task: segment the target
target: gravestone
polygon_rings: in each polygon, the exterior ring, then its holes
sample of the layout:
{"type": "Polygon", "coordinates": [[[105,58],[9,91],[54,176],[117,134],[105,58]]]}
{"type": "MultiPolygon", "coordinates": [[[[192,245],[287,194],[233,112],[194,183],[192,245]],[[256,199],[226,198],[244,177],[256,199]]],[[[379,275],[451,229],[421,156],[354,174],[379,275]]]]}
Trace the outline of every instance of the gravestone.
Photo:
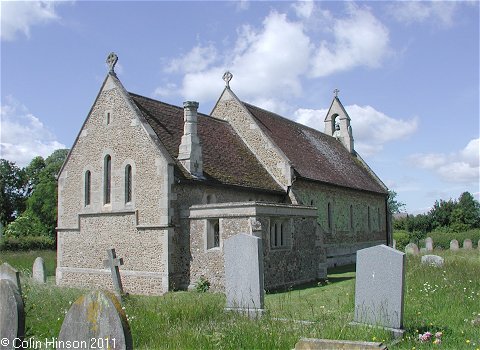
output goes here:
{"type": "Polygon", "coordinates": [[[15,284],[10,279],[0,279],[0,341],[1,339],[0,349],[4,350],[11,349],[18,349],[24,337],[25,327],[25,317],[23,301],[19,290],[15,284]]]}
{"type": "Polygon", "coordinates": [[[351,350],[363,350],[372,349],[383,350],[387,350],[387,347],[383,343],[373,342],[358,341],[338,340],[322,339],[308,338],[301,338],[296,344],[294,350],[330,350],[334,349],[351,350]]]}
{"type": "Polygon", "coordinates": [[[457,240],[456,239],[452,239],[454,240],[451,240],[450,245],[450,250],[453,251],[458,251],[459,249],[459,245],[457,240]]]}
{"type": "Polygon", "coordinates": [[[116,254],[115,249],[107,249],[107,253],[108,259],[104,260],[104,265],[106,268],[110,268],[115,292],[120,301],[122,301],[122,296],[124,293],[120,275],[119,266],[123,265],[123,258],[117,258],[116,254]]]}
{"type": "Polygon", "coordinates": [[[20,295],[21,294],[20,273],[15,269],[7,263],[3,263],[0,267],[0,280],[3,279],[9,280],[16,286],[19,291],[20,295]]]}
{"type": "Polygon", "coordinates": [[[471,250],[473,248],[472,241],[469,239],[465,239],[463,243],[463,249],[467,250],[471,250]]]}
{"type": "Polygon", "coordinates": [[[403,326],[404,291],[406,254],[385,245],[379,245],[357,251],[355,295],[355,309],[354,322],[357,323],[383,327],[393,331],[395,336],[401,336],[405,332],[401,329],[403,326]]]}
{"type": "Polygon", "coordinates": [[[480,251],[480,240],[479,240],[477,245],[477,249],[479,249],[480,251]]]}
{"type": "Polygon", "coordinates": [[[392,248],[395,249],[396,249],[396,241],[394,238],[393,241],[392,248]]]}
{"type": "Polygon", "coordinates": [[[427,251],[433,251],[433,239],[431,237],[427,237],[425,243],[426,252],[427,251]]]}
{"type": "Polygon", "coordinates": [[[32,270],[32,277],[35,282],[42,283],[46,283],[45,265],[44,261],[42,257],[37,257],[34,262],[32,270]]]}
{"type": "Polygon", "coordinates": [[[133,343],[130,329],[126,315],[114,294],[108,292],[98,291],[94,291],[78,298],[72,305],[66,315],[61,328],[57,344],[57,349],[77,348],[86,349],[94,348],[101,349],[124,350],[133,349],[133,343]],[[74,344],[79,345],[72,347],[67,344],[74,344]]]}
{"type": "Polygon", "coordinates": [[[405,246],[405,253],[408,254],[417,255],[419,254],[419,250],[416,244],[414,243],[410,243],[405,246]]]}
{"type": "Polygon", "coordinates": [[[421,259],[421,263],[431,265],[436,267],[440,267],[444,265],[444,260],[442,257],[435,255],[423,255],[421,259]]]}
{"type": "Polygon", "coordinates": [[[225,240],[224,244],[225,264],[225,280],[226,302],[226,309],[245,312],[252,316],[256,316],[262,313],[264,309],[263,245],[261,238],[255,236],[244,234],[238,234],[225,240]]]}

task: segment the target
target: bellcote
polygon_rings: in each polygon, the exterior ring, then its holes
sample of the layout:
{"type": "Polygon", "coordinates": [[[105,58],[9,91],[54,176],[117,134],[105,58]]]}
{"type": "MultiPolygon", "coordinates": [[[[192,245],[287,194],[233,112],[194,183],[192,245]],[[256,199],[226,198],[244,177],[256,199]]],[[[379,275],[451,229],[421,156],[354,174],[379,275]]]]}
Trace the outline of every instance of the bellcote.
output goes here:
{"type": "Polygon", "coordinates": [[[334,137],[341,142],[350,153],[355,153],[354,146],[354,141],[352,132],[352,128],[350,124],[351,119],[340,101],[338,95],[339,90],[335,88],[334,93],[334,97],[325,119],[325,126],[324,133],[334,137]]]}

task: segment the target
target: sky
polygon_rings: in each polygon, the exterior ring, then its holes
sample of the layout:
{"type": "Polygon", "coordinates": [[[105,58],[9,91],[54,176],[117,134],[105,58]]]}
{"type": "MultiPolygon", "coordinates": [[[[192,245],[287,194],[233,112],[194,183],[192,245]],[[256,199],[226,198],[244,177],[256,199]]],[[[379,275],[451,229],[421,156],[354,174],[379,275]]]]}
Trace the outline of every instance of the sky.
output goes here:
{"type": "Polygon", "coordinates": [[[479,147],[479,1],[396,1],[352,2],[343,1],[263,2],[243,1],[101,1],[69,1],[47,2],[25,1],[0,1],[1,31],[1,121],[0,156],[24,167],[37,155],[46,157],[58,148],[70,148],[93,104],[108,70],[105,60],[111,51],[120,57],[115,69],[120,80],[128,91],[177,105],[187,100],[199,101],[199,112],[210,113],[225,84],[221,76],[227,69],[234,74],[229,86],[240,99],[322,131],[326,113],[332,101],[334,89],[339,89],[339,97],[350,116],[356,150],[390,189],[397,192],[397,200],[406,204],[406,210],[413,214],[427,212],[437,199],[456,199],[466,190],[479,199],[480,152],[479,147]]]}

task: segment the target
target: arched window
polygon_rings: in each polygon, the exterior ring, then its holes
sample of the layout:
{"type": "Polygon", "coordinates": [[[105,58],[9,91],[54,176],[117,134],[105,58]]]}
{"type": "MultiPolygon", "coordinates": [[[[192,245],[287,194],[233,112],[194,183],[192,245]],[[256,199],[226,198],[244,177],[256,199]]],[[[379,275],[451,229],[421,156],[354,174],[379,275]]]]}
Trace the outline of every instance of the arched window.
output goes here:
{"type": "Polygon", "coordinates": [[[106,155],[104,161],[104,204],[108,204],[111,203],[111,157],[110,155],[106,155]]]}
{"type": "Polygon", "coordinates": [[[380,208],[377,208],[377,212],[378,226],[379,231],[381,228],[381,219],[380,208]]]}
{"type": "Polygon", "coordinates": [[[367,212],[367,216],[368,230],[371,231],[371,220],[370,207],[368,206],[367,212]]]}
{"type": "Polygon", "coordinates": [[[125,203],[128,203],[132,201],[132,168],[130,164],[127,164],[125,168],[125,203]]]}
{"type": "Polygon", "coordinates": [[[85,206],[86,206],[90,205],[91,199],[91,173],[88,169],[85,173],[85,177],[84,179],[85,183],[85,186],[84,191],[85,189],[84,198],[85,206]]]}

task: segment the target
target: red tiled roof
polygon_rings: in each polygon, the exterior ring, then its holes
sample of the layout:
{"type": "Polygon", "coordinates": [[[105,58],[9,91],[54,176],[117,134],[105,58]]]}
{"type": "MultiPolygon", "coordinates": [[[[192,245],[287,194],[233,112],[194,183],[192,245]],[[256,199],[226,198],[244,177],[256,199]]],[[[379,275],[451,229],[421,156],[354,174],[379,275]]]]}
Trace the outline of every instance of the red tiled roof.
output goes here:
{"type": "Polygon", "coordinates": [[[243,102],[245,106],[257,121],[262,130],[269,136],[291,161],[294,168],[301,178],[323,182],[340,186],[386,194],[386,191],[355,156],[350,153],[338,140],[317,130],[313,129],[247,103],[243,102]]]}
{"type": "MultiPolygon", "coordinates": [[[[206,181],[216,184],[224,184],[271,191],[284,192],[281,188],[259,162],[232,128],[229,123],[203,114],[199,113],[197,126],[199,138],[202,146],[203,166],[203,171],[206,181]]],[[[169,153],[175,160],[178,156],[178,152],[183,132],[183,115],[184,111],[182,107],[175,106],[135,94],[129,93],[134,102],[143,114],[145,118],[169,153]]],[[[187,179],[192,179],[191,175],[181,166],[177,164],[177,175],[187,179]]]]}

